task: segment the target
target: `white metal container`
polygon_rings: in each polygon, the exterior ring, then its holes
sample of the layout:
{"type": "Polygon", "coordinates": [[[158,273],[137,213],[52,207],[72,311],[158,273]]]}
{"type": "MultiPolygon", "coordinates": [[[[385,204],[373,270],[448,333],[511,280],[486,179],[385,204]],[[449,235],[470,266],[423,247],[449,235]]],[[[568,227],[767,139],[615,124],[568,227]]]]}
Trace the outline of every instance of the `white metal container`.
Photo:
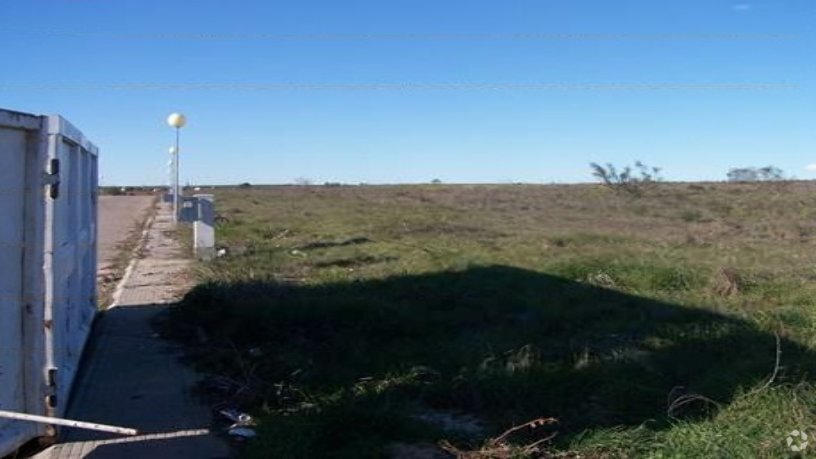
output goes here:
{"type": "MultiPolygon", "coordinates": [[[[38,116],[0,110],[0,410],[47,416],[63,416],[96,310],[97,149],[75,128],[59,116],[38,116]]],[[[0,457],[12,452],[29,440],[55,434],[54,427],[0,418],[0,457]]]]}

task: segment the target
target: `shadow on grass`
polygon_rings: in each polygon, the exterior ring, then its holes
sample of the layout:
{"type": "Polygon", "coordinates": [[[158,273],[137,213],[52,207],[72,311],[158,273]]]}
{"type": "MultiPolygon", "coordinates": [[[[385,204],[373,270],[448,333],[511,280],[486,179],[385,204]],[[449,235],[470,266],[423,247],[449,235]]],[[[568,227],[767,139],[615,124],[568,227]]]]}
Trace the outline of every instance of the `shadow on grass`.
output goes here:
{"type": "MultiPolygon", "coordinates": [[[[670,406],[682,395],[699,394],[712,401],[695,398],[675,405],[671,415],[686,419],[704,418],[736,396],[766,381],[774,370],[777,338],[744,321],[696,308],[664,303],[536,272],[497,265],[458,271],[311,287],[299,287],[261,283],[199,285],[172,313],[171,322],[179,338],[200,339],[202,330],[209,339],[194,355],[202,366],[250,384],[256,393],[237,401],[251,408],[266,407],[267,416],[257,448],[270,457],[378,457],[391,442],[433,442],[446,438],[476,444],[510,427],[542,416],[558,418],[561,442],[586,429],[645,424],[657,430],[671,426],[670,406]],[[463,413],[481,420],[482,429],[445,430],[441,425],[426,422],[429,413],[463,413]]],[[[816,364],[814,356],[795,342],[780,341],[785,364],[777,380],[801,381],[816,364]]]]}

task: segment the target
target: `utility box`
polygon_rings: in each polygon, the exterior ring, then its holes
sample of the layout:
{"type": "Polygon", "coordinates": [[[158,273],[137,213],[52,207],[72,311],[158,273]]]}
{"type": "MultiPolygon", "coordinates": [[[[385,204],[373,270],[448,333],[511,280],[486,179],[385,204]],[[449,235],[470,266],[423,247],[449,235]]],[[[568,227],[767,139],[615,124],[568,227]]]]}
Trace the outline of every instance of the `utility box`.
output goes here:
{"type": "Polygon", "coordinates": [[[178,221],[188,223],[195,222],[199,217],[198,198],[186,196],[181,195],[179,202],[179,211],[178,221]]]}
{"type": "MultiPolygon", "coordinates": [[[[77,373],[82,352],[90,332],[97,308],[96,275],[98,151],[76,128],[59,116],[37,116],[0,109],[0,410],[47,416],[64,416],[72,385],[77,373]]],[[[0,457],[11,453],[30,440],[57,434],[53,427],[0,418],[0,457]]]]}

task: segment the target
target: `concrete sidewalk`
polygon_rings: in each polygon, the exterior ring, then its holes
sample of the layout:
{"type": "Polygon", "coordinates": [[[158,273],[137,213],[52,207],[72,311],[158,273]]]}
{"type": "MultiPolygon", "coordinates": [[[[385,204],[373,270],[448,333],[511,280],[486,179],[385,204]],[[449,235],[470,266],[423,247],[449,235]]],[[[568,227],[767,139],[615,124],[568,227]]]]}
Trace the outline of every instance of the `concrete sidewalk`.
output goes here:
{"type": "Polygon", "coordinates": [[[231,450],[224,441],[210,433],[209,428],[212,418],[209,408],[190,393],[199,376],[179,360],[184,350],[176,344],[159,338],[151,328],[151,321],[189,288],[191,284],[187,271],[190,261],[172,237],[173,226],[171,209],[165,204],[159,204],[158,212],[153,223],[147,231],[143,257],[133,263],[114,299],[116,306],[105,313],[98,320],[69,411],[68,418],[138,429],[143,434],[137,437],[124,438],[102,433],[65,429],[61,443],[34,457],[42,459],[107,458],[127,459],[132,458],[226,458],[231,456],[231,450]]]}

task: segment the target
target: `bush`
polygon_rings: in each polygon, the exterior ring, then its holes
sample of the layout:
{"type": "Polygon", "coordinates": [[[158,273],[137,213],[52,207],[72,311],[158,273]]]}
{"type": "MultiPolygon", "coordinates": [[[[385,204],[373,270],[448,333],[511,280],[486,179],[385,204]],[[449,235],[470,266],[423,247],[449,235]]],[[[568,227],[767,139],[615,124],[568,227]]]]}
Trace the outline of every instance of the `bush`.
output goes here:
{"type": "Polygon", "coordinates": [[[127,195],[127,189],[123,187],[109,186],[105,187],[100,187],[100,195],[117,196],[127,195]]]}
{"type": "Polygon", "coordinates": [[[660,168],[656,167],[650,167],[637,160],[633,166],[626,166],[619,171],[614,165],[607,163],[605,167],[597,163],[591,163],[592,175],[604,183],[603,184],[616,192],[624,193],[633,196],[640,196],[663,179],[659,178],[660,168]]]}

